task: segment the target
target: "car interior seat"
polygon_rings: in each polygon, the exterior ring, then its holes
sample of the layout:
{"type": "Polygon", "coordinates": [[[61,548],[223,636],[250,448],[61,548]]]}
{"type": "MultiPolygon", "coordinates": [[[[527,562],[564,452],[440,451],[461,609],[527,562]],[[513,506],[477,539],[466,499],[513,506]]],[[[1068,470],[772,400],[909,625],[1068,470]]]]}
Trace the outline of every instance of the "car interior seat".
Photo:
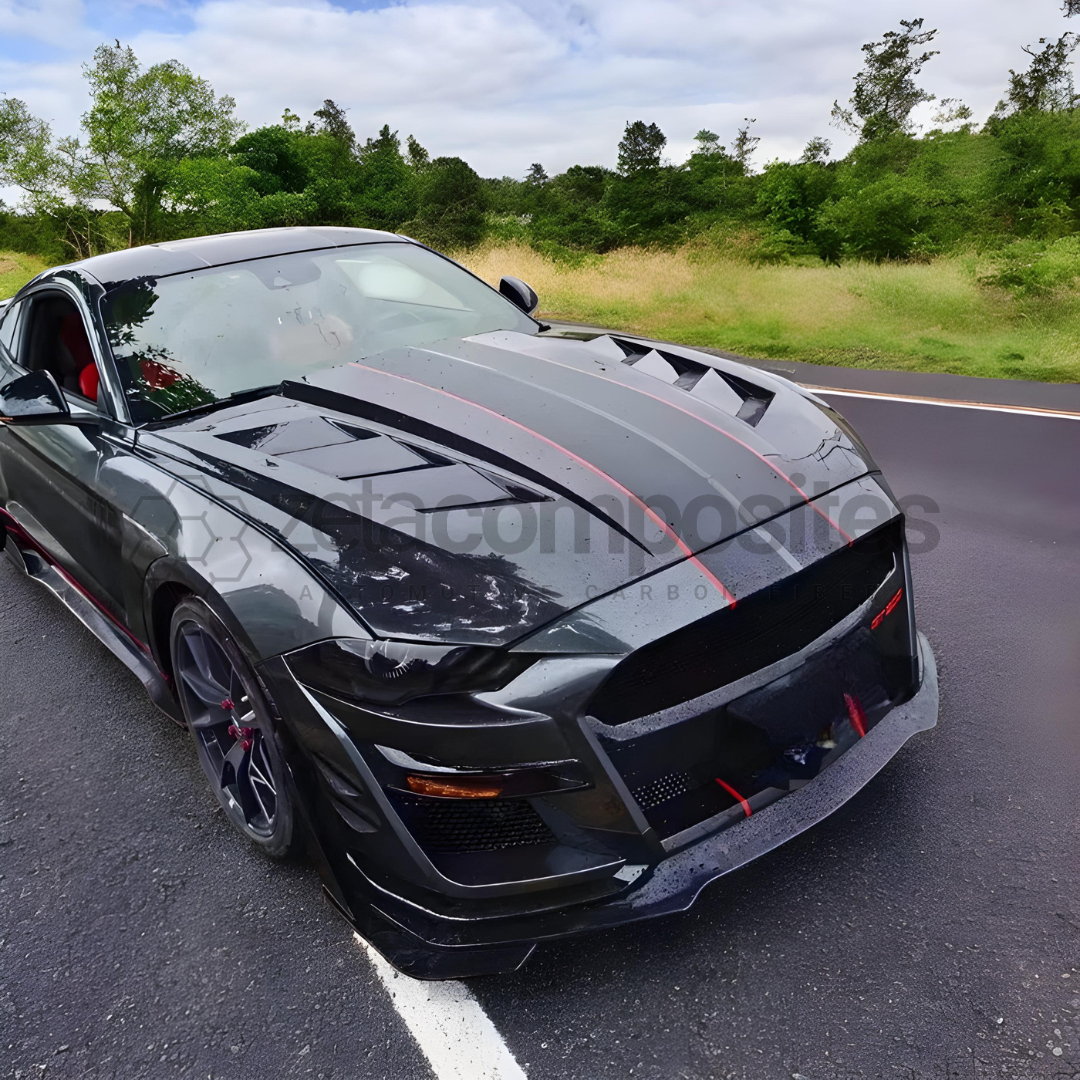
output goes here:
{"type": "Polygon", "coordinates": [[[48,370],[64,390],[78,394],[97,404],[100,396],[99,374],[81,316],[73,303],[65,297],[50,297],[37,300],[33,309],[33,317],[28,342],[26,367],[30,370],[48,370]]]}

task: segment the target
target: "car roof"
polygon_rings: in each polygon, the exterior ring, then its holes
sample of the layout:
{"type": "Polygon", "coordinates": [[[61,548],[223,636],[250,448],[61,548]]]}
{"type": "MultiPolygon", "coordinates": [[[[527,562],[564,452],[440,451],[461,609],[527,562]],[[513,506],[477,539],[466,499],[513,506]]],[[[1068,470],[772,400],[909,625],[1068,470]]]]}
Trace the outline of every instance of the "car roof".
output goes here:
{"type": "Polygon", "coordinates": [[[107,285],[141,277],[159,277],[247,260],[304,251],[388,241],[408,242],[407,238],[391,233],[365,229],[338,227],[288,227],[221,234],[140,246],[90,257],[70,265],[107,285]]]}

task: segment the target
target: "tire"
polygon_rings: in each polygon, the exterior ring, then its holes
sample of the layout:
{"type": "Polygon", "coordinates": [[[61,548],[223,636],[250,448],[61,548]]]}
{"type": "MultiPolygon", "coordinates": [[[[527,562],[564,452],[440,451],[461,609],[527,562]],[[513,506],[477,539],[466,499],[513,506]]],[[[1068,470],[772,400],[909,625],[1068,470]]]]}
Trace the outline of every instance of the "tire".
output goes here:
{"type": "Polygon", "coordinates": [[[216,797],[232,825],[265,855],[284,860],[303,848],[295,784],[281,738],[279,715],[268,690],[226,628],[205,602],[193,596],[182,599],[173,613],[170,631],[170,649],[177,694],[201,764],[216,797]]]}

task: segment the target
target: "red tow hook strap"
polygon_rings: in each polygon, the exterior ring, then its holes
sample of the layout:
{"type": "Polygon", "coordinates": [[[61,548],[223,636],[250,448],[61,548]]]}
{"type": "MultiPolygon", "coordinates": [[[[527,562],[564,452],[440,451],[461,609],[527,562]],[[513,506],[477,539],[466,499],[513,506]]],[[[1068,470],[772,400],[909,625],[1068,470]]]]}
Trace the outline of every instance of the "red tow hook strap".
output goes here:
{"type": "Polygon", "coordinates": [[[744,812],[747,817],[751,816],[752,811],[749,803],[746,799],[742,797],[738,791],[724,781],[718,778],[714,778],[716,782],[728,793],[740,803],[744,812]]]}
{"type": "Polygon", "coordinates": [[[848,713],[852,726],[861,739],[867,734],[866,722],[867,718],[858,697],[846,692],[844,697],[848,713]]]}

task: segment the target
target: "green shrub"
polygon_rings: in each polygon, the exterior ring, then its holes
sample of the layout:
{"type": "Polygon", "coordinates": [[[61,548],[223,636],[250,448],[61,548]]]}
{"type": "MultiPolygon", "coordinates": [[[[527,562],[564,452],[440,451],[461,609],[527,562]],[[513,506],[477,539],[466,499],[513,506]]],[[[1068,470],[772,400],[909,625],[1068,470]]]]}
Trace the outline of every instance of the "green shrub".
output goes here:
{"type": "Polygon", "coordinates": [[[993,269],[981,275],[979,281],[984,284],[1009,289],[1022,296],[1045,295],[1073,284],[1080,276],[1080,237],[1074,235],[1060,238],[1048,246],[1032,239],[1014,242],[1001,252],[993,269]]]}
{"type": "Polygon", "coordinates": [[[836,246],[846,255],[877,261],[888,259],[901,259],[928,254],[933,245],[926,229],[929,217],[926,193],[922,185],[901,175],[887,175],[872,183],[849,192],[825,207],[819,215],[818,228],[834,237],[836,246]]]}

